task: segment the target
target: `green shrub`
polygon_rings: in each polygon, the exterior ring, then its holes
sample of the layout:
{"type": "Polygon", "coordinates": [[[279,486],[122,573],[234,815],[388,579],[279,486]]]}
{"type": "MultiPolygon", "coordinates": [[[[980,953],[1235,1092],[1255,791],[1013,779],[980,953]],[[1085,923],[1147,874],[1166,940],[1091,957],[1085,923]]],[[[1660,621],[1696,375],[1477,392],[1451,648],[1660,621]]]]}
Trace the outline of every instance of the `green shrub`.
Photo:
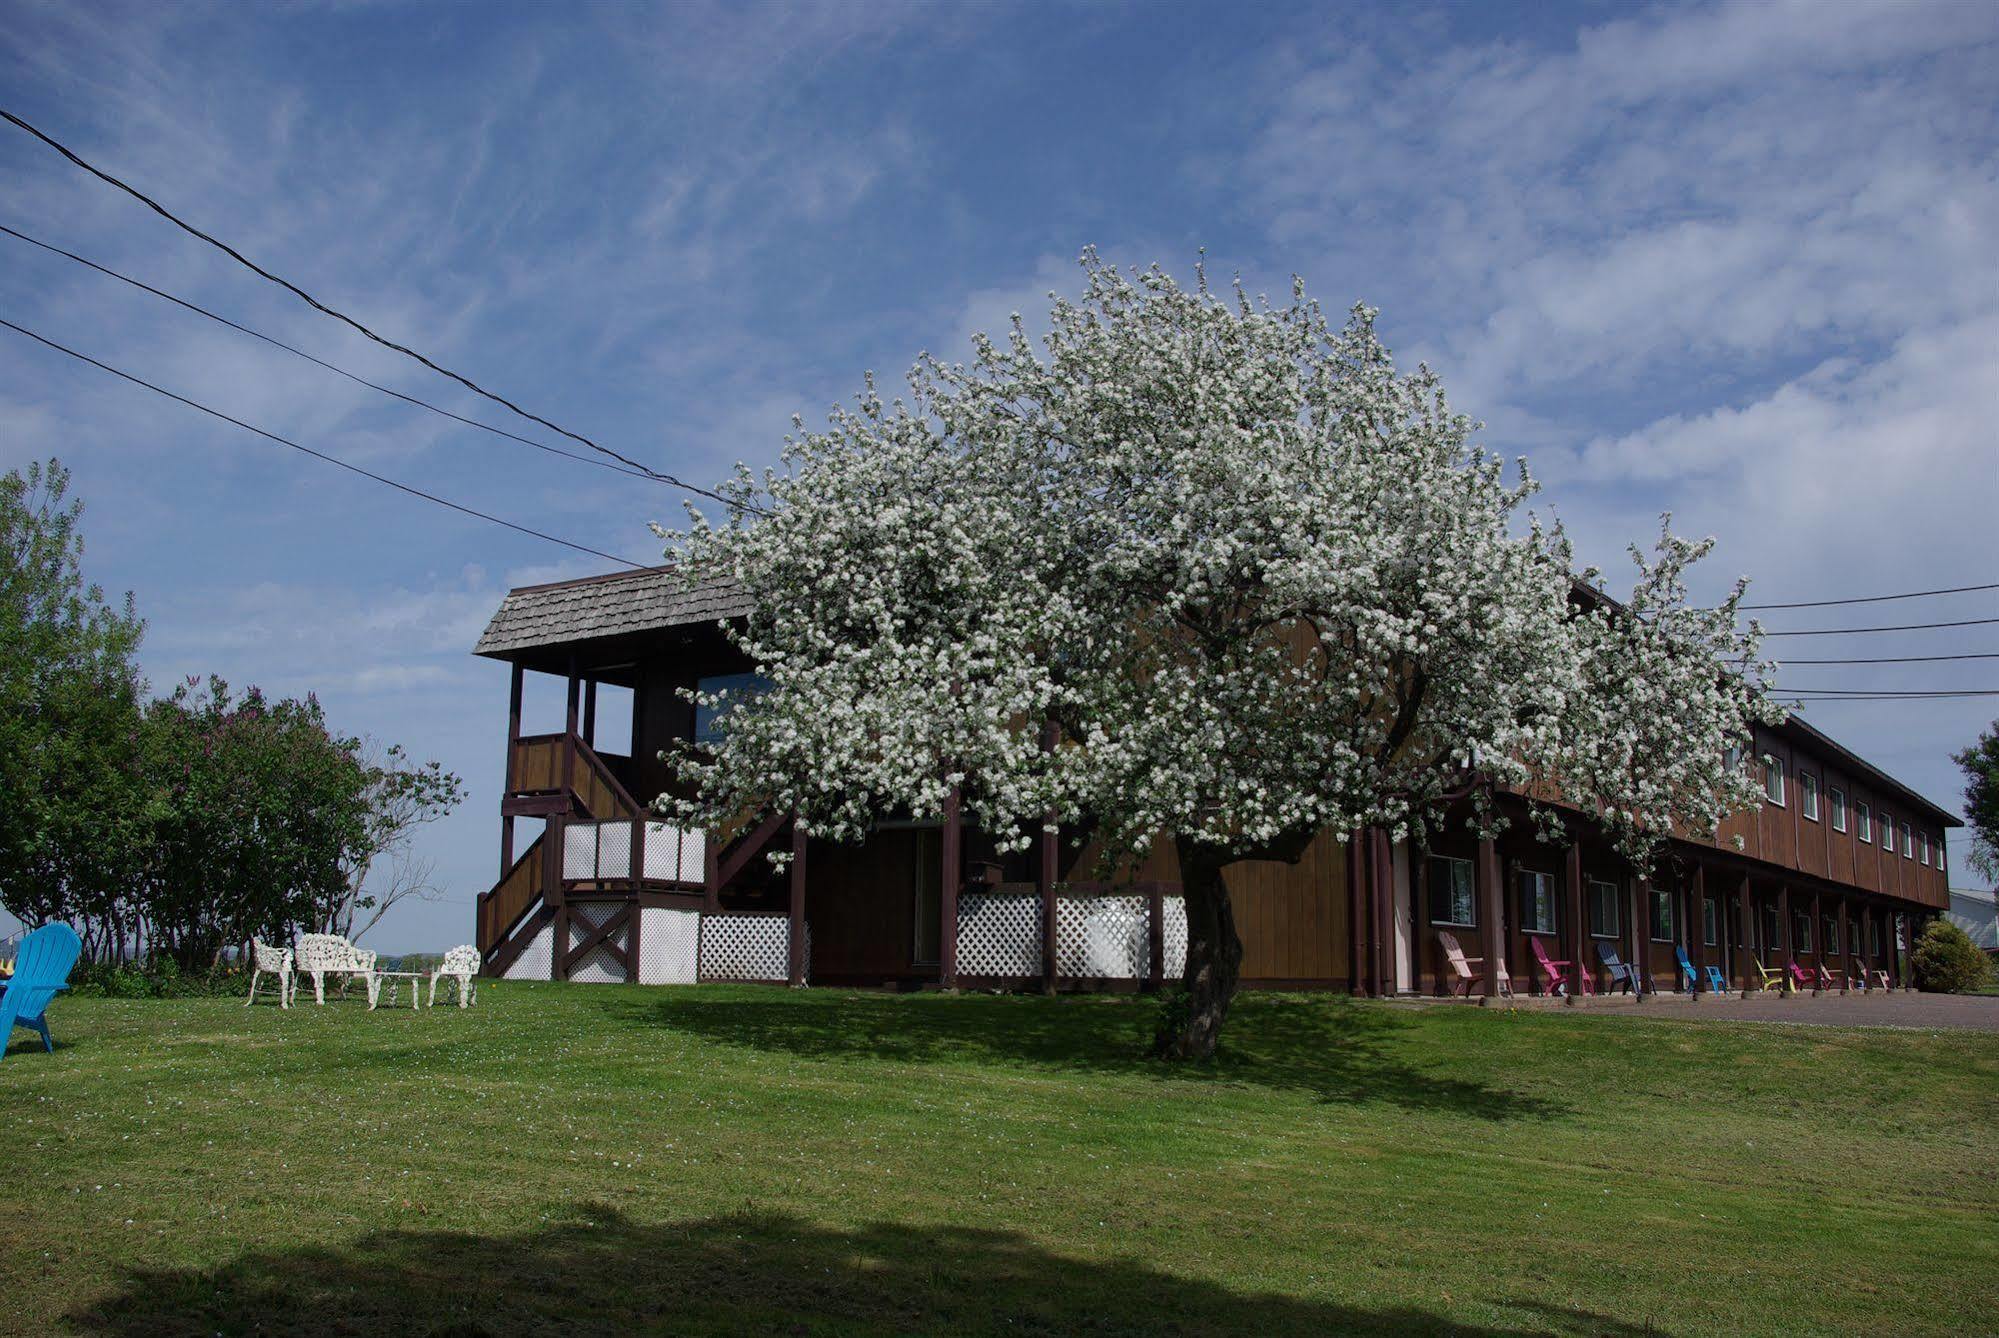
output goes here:
{"type": "Polygon", "coordinates": [[[1963,993],[1983,988],[1989,977],[1991,964],[1961,928],[1940,917],[1929,924],[1918,940],[1911,960],[1916,985],[1922,992],[1963,993]]]}
{"type": "Polygon", "coordinates": [[[216,997],[247,993],[249,973],[231,964],[198,972],[183,972],[171,957],[161,956],[138,961],[120,962],[79,962],[70,975],[71,992],[75,995],[126,999],[216,997]]]}

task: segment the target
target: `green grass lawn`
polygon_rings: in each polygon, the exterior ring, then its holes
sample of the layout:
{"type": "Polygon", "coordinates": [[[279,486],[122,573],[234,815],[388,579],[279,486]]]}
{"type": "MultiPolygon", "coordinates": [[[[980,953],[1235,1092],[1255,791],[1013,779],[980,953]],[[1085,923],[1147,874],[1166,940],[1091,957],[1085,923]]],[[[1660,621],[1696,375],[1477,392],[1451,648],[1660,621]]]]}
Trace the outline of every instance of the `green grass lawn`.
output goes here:
{"type": "Polygon", "coordinates": [[[565,1323],[575,1332],[986,1333],[1964,1333],[1999,1327],[1999,1036],[1694,1023],[1635,1015],[1394,1008],[1329,997],[1245,997],[1212,1069],[1169,1069],[1140,1057],[1154,1006],[1143,999],[902,996],[724,987],[682,990],[487,983],[474,1010],[244,1009],[239,1002],[59,1000],[50,1014],[63,1048],[49,1057],[22,1032],[0,1070],[0,1331],[506,1333],[565,1323]]]}

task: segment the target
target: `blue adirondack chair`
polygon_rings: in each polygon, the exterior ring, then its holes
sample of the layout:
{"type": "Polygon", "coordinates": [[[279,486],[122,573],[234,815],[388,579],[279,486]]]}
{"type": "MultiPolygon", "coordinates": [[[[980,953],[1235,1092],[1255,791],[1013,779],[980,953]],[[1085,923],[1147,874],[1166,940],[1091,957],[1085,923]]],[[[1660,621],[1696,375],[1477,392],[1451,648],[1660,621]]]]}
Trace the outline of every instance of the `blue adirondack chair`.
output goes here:
{"type": "Polygon", "coordinates": [[[1689,994],[1698,994],[1700,990],[1700,976],[1694,967],[1684,947],[1676,945],[1675,952],[1679,972],[1689,994]]]}
{"type": "Polygon", "coordinates": [[[68,925],[53,922],[29,933],[20,941],[13,974],[0,995],[0,1058],[4,1058],[7,1042],[16,1026],[40,1033],[46,1051],[53,1051],[53,1043],[45,1018],[46,1007],[57,992],[67,988],[68,976],[80,953],[80,939],[68,925]]]}
{"type": "Polygon", "coordinates": [[[1708,964],[1705,969],[1710,992],[1720,995],[1724,995],[1730,992],[1730,985],[1718,965],[1714,964],[1708,964]]]}
{"type": "Polygon", "coordinates": [[[1597,952],[1609,976],[1611,993],[1621,984],[1630,993],[1636,995],[1644,993],[1639,976],[1633,968],[1622,961],[1615,948],[1607,943],[1598,943],[1597,952]]]}

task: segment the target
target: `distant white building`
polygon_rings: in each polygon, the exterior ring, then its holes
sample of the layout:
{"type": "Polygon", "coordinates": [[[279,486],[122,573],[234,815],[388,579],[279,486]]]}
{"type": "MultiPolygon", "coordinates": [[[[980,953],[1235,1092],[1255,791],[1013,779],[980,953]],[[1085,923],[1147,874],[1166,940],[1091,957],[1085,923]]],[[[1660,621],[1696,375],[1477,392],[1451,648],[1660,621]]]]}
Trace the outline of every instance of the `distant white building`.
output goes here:
{"type": "Polygon", "coordinates": [[[1961,888],[1951,888],[1947,918],[1967,933],[1978,947],[1989,953],[1999,954],[1999,901],[1995,901],[1995,891],[1961,888]]]}

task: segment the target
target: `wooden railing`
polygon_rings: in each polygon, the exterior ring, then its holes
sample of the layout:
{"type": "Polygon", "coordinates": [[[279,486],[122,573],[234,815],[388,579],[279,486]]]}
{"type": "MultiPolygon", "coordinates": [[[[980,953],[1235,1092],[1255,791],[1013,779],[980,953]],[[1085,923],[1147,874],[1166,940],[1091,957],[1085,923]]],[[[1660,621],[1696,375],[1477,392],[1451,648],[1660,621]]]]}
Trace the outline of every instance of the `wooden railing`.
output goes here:
{"type": "Polygon", "coordinates": [[[517,859],[504,877],[490,890],[479,897],[477,909],[478,947],[482,954],[490,953],[544,895],[546,859],[543,838],[537,837],[517,859]]]}
{"type": "Polygon", "coordinates": [[[645,810],[629,792],[610,763],[576,735],[564,733],[522,736],[514,742],[509,761],[507,792],[511,794],[571,794],[590,816],[601,819],[638,817],[645,810]]]}

